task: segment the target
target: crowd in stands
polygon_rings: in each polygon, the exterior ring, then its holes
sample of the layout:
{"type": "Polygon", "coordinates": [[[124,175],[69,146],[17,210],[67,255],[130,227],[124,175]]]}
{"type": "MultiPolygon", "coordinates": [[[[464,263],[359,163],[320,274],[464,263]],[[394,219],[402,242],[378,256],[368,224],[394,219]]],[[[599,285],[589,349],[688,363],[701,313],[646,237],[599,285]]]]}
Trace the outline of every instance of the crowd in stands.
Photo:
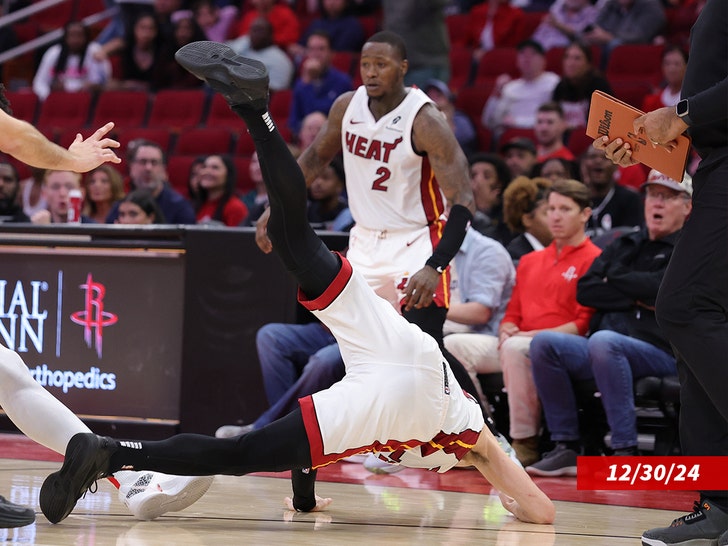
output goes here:
{"type": "MultiPolygon", "coordinates": [[[[600,89],[647,111],[677,103],[687,57],[685,35],[703,3],[699,0],[489,0],[479,1],[331,0],[309,1],[143,0],[120,3],[120,13],[102,28],[88,28],[76,20],[65,23],[62,40],[40,55],[34,79],[22,90],[6,84],[15,114],[36,124],[46,135],[65,146],[77,131],[87,135],[97,122],[114,121],[125,161],[120,167],[104,165],[83,176],[61,171],[38,172],[10,159],[0,161],[0,222],[65,223],[71,189],[84,191],[82,222],[254,225],[268,203],[253,143],[234,114],[217,108],[213,94],[174,61],[174,51],[188,42],[205,39],[227,42],[237,53],[262,61],[270,70],[271,114],[296,153],[307,148],[324,125],[335,98],[362,84],[357,57],[366,38],[379,28],[396,31],[407,43],[410,69],[406,82],[422,88],[444,113],[469,162],[471,182],[477,210],[462,253],[455,260],[461,303],[480,302],[485,318],[445,337],[445,345],[473,376],[503,372],[509,398],[510,430],[520,461],[542,475],[573,474],[573,456],[583,448],[574,399],[563,400],[559,381],[595,378],[604,395],[614,450],[637,451],[632,412],[624,415],[626,384],[617,385],[599,366],[593,348],[609,343],[622,349],[627,367],[658,350],[662,367],[631,366],[632,375],[674,374],[674,360],[652,322],[647,325],[653,335],[642,336],[639,326],[654,321],[654,295],[675,237],[689,211],[690,188],[639,167],[617,168],[584,134],[591,94],[600,89]],[[556,450],[543,456],[541,401],[556,450]],[[472,267],[472,256],[486,256],[489,266],[505,263],[498,273],[479,279],[487,268],[472,267]],[[51,119],[51,114],[82,109],[75,124],[51,119]],[[564,347],[577,347],[584,355],[578,363],[561,358],[564,347]],[[651,283],[634,287],[628,280],[647,274],[651,283]],[[137,120],[131,121],[132,102],[142,96],[137,120]],[[624,336],[650,346],[625,347],[624,336]],[[664,250],[662,262],[648,262],[659,248],[664,250]],[[102,110],[104,96],[113,97],[110,110],[102,110]],[[598,291],[590,281],[598,276],[605,281],[598,291]],[[80,108],[71,95],[85,98],[80,108]]],[[[354,222],[348,209],[345,170],[338,157],[310,187],[308,218],[318,228],[348,232],[354,222]]],[[[334,343],[327,332],[319,332],[324,347],[334,343]]],[[[458,324],[457,302],[447,318],[458,324]]]]}

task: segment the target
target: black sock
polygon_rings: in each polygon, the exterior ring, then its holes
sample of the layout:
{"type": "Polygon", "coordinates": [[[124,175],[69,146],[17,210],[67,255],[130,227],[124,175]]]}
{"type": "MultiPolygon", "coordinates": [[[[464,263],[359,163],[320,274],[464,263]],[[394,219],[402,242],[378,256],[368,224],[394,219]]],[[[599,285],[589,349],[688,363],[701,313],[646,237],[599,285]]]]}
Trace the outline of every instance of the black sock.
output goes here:
{"type": "Polygon", "coordinates": [[[230,108],[245,121],[249,132],[254,140],[265,141],[269,139],[271,134],[276,128],[275,124],[267,110],[252,110],[248,105],[237,105],[230,108]]]}
{"type": "Polygon", "coordinates": [[[293,505],[296,510],[307,512],[312,510],[316,505],[316,501],[314,489],[317,471],[310,469],[296,469],[291,472],[293,495],[293,505]]]}

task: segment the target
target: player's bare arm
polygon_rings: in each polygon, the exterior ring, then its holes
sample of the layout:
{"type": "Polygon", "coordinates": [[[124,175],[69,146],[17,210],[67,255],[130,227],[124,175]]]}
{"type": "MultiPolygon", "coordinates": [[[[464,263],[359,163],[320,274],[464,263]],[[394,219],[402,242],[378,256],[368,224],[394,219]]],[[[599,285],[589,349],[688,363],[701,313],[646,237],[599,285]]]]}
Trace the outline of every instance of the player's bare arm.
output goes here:
{"type": "MultiPolygon", "coordinates": [[[[341,135],[343,115],[350,102],[354,92],[347,92],[338,97],[330,109],[327,120],[310,146],[299,157],[298,162],[303,172],[308,187],[316,177],[329,163],[341,149],[341,135]]],[[[269,218],[269,212],[267,208],[260,217],[256,224],[256,244],[265,253],[269,253],[273,250],[272,245],[267,235],[267,226],[269,218]]]]}
{"type": "Polygon", "coordinates": [[[525,471],[508,456],[498,444],[495,438],[488,428],[484,427],[475,446],[465,456],[459,464],[475,466],[494,488],[500,492],[500,498],[504,507],[520,520],[531,523],[546,524],[554,523],[555,515],[555,508],[551,500],[542,492],[525,471]]]}
{"type": "Polygon", "coordinates": [[[29,123],[15,118],[0,110],[0,149],[27,164],[41,168],[86,172],[105,162],[119,163],[121,160],[117,157],[112,148],[118,147],[119,143],[104,136],[114,127],[113,123],[109,123],[95,132],[92,136],[85,140],[78,136],[68,149],[59,146],[50,141],[29,123]]]}
{"type": "Polygon", "coordinates": [[[342,121],[345,112],[355,92],[347,92],[338,97],[330,109],[327,120],[310,146],[304,150],[298,160],[299,165],[303,171],[307,187],[341,150],[342,121]]]}
{"type": "MultiPolygon", "coordinates": [[[[416,151],[427,154],[437,180],[450,206],[461,205],[469,209],[472,214],[475,210],[467,160],[444,115],[434,105],[428,104],[423,107],[416,116],[413,126],[413,141],[416,151]]],[[[413,308],[423,308],[429,306],[432,302],[435,289],[440,281],[440,273],[430,266],[425,266],[411,277],[405,289],[405,310],[409,311],[413,308]]]]}

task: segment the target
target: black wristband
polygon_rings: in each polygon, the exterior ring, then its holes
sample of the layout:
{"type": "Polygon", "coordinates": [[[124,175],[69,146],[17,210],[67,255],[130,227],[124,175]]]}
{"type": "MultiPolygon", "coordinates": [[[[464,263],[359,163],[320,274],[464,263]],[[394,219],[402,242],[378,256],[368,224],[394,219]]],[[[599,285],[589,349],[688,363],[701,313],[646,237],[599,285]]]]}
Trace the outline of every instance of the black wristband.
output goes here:
{"type": "Polygon", "coordinates": [[[468,225],[472,220],[473,216],[469,209],[461,205],[454,205],[451,209],[443,233],[441,240],[435,249],[432,256],[426,261],[426,265],[431,267],[442,273],[447,266],[457,253],[464,239],[468,225]]]}

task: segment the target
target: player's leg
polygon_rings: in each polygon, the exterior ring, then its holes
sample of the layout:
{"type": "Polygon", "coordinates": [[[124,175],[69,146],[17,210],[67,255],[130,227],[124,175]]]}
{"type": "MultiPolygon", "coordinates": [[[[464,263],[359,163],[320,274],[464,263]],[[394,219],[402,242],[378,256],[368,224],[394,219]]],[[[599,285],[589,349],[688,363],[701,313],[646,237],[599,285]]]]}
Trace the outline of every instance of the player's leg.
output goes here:
{"type": "MultiPolygon", "coordinates": [[[[23,433],[34,441],[59,453],[64,453],[70,438],[79,433],[91,433],[90,429],[64,405],[34,380],[22,359],[17,353],[0,345],[0,405],[12,421],[23,433]]],[[[137,518],[146,520],[153,519],[169,511],[179,511],[191,505],[205,493],[212,483],[211,479],[192,478],[181,476],[169,476],[121,472],[109,479],[118,490],[120,499],[137,518]]]]}
{"type": "Polygon", "coordinates": [[[266,230],[274,249],[286,267],[296,278],[303,292],[311,299],[320,296],[335,278],[341,267],[339,258],[329,251],[307,222],[306,186],[303,173],[268,113],[268,74],[264,64],[239,56],[230,47],[214,42],[194,42],[179,49],[174,57],[180,64],[197,77],[205,81],[216,91],[222,94],[230,106],[245,122],[254,141],[270,203],[270,219],[266,230]]]}

